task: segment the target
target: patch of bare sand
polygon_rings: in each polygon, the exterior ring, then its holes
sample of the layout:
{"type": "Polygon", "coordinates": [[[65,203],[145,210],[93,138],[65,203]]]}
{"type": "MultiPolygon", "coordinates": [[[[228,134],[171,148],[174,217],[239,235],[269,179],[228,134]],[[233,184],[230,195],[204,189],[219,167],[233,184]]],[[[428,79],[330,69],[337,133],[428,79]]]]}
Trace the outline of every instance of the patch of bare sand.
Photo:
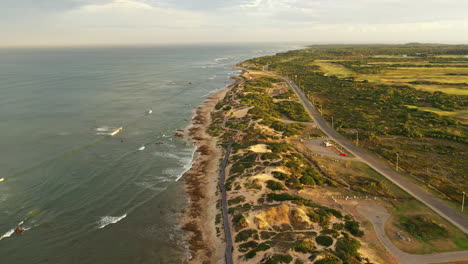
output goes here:
{"type": "Polygon", "coordinates": [[[197,147],[197,154],[190,170],[184,174],[183,178],[186,183],[186,187],[190,198],[188,211],[182,222],[184,230],[191,232],[190,238],[189,238],[191,258],[188,263],[220,263],[224,261],[225,243],[221,239],[216,236],[215,223],[214,219],[218,211],[215,206],[220,195],[216,195],[219,166],[219,161],[222,156],[222,151],[217,145],[217,140],[207,133],[207,129],[211,122],[211,113],[217,103],[224,98],[229,89],[237,85],[239,78],[236,83],[210,96],[207,101],[200,106],[197,110],[191,126],[187,129],[189,135],[197,147]]]}
{"type": "Polygon", "coordinates": [[[267,126],[256,123],[255,122],[255,127],[256,129],[260,129],[262,132],[263,133],[271,135],[280,135],[282,134],[278,132],[271,128],[267,126]]]}
{"type": "Polygon", "coordinates": [[[259,144],[251,146],[248,149],[253,152],[260,153],[266,153],[273,152],[269,149],[268,149],[266,144],[259,144]]]}
{"type": "Polygon", "coordinates": [[[232,117],[238,118],[240,119],[245,117],[250,109],[254,108],[252,107],[247,107],[249,108],[245,108],[232,111],[230,114],[232,117]]]}
{"type": "Polygon", "coordinates": [[[280,227],[284,225],[290,226],[294,226],[298,224],[309,227],[314,226],[308,217],[305,209],[298,206],[286,203],[281,204],[259,212],[253,212],[253,216],[254,222],[257,226],[258,229],[263,230],[273,229],[275,227],[280,227]]]}

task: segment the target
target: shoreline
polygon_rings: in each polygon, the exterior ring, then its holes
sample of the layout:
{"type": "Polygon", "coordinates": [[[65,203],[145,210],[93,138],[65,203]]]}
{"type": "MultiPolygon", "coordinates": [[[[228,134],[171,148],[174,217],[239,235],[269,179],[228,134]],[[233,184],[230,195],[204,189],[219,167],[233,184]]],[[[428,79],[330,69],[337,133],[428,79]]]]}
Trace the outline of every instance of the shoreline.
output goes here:
{"type": "Polygon", "coordinates": [[[189,245],[190,258],[187,263],[218,263],[224,261],[225,247],[224,234],[218,237],[216,234],[215,221],[215,217],[219,210],[216,205],[220,197],[217,185],[219,178],[219,166],[224,150],[217,145],[218,139],[209,135],[207,130],[211,123],[211,114],[216,104],[223,100],[228,91],[239,84],[242,78],[238,75],[231,77],[235,82],[220,90],[213,92],[196,110],[191,124],[186,130],[186,134],[196,147],[195,153],[191,168],[183,174],[182,179],[184,180],[186,191],[188,195],[188,205],[184,212],[181,222],[182,228],[188,233],[187,238],[189,245]]]}

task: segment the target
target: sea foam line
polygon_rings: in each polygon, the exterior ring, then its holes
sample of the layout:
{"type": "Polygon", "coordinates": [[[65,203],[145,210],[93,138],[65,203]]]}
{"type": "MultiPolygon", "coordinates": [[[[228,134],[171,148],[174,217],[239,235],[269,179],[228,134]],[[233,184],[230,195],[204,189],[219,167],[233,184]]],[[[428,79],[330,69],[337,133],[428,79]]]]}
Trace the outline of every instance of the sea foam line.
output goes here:
{"type": "Polygon", "coordinates": [[[190,170],[192,168],[194,160],[195,155],[197,148],[194,148],[192,151],[191,155],[190,162],[186,164],[183,168],[184,168],[184,171],[176,178],[176,182],[180,180],[184,174],[190,170]]]}
{"type": "Polygon", "coordinates": [[[107,226],[107,225],[114,224],[120,221],[126,217],[127,216],[126,212],[124,215],[120,216],[107,216],[101,217],[101,218],[98,223],[98,228],[101,229],[107,226]]]}

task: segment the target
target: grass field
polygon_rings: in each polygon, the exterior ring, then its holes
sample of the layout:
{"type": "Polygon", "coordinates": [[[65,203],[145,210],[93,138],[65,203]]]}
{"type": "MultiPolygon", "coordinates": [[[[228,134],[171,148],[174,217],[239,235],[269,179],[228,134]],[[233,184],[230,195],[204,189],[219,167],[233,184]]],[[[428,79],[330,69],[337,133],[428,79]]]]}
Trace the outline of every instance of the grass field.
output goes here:
{"type": "Polygon", "coordinates": [[[355,76],[357,76],[357,74],[351,70],[341,65],[333,63],[333,62],[325,60],[318,60],[314,62],[314,65],[316,65],[320,67],[320,71],[324,72],[326,74],[330,75],[334,75],[338,77],[343,78],[355,76]]]}
{"type": "Polygon", "coordinates": [[[407,107],[417,109],[421,111],[425,111],[434,113],[443,116],[449,116],[459,120],[464,124],[468,124],[468,110],[452,111],[444,111],[436,108],[428,107],[421,107],[410,105],[406,105],[407,107]]]}
{"type": "Polygon", "coordinates": [[[393,209],[391,212],[392,216],[386,224],[386,231],[388,236],[396,246],[406,252],[416,254],[425,254],[437,252],[457,251],[468,250],[468,236],[462,232],[457,228],[418,201],[414,200],[409,200],[407,201],[397,201],[393,202],[393,209]],[[426,217],[447,231],[447,235],[441,238],[428,240],[415,237],[405,232],[401,224],[400,219],[403,217],[413,217],[418,215],[426,217]],[[395,237],[395,232],[400,231],[405,236],[411,238],[411,241],[403,241],[395,237]]]}
{"type": "Polygon", "coordinates": [[[417,89],[431,92],[440,91],[448,94],[459,95],[468,95],[468,60],[460,62],[458,61],[443,63],[446,65],[467,66],[465,67],[436,67],[425,60],[418,60],[412,61],[410,57],[393,57],[385,56],[379,58],[398,58],[400,61],[379,61],[369,62],[360,68],[370,68],[384,66],[378,73],[369,74],[356,72],[349,68],[333,62],[338,62],[341,60],[316,60],[313,64],[320,67],[320,71],[328,75],[333,75],[342,78],[354,77],[358,80],[384,84],[396,85],[408,85],[417,89]],[[416,84],[410,83],[419,81],[432,82],[435,84],[416,84]],[[419,67],[397,67],[401,64],[419,66],[419,67]],[[431,66],[429,67],[421,67],[422,66],[431,66]]]}

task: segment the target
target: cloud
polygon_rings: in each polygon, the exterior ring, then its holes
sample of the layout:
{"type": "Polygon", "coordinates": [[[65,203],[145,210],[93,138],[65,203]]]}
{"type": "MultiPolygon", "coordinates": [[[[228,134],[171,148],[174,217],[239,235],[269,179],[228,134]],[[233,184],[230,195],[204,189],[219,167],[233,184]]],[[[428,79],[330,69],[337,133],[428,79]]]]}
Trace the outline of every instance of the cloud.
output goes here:
{"type": "Polygon", "coordinates": [[[286,41],[345,42],[396,42],[425,41],[448,42],[468,42],[467,28],[468,18],[465,13],[468,8],[468,1],[460,0],[285,0],[158,0],[2,0],[0,7],[3,16],[0,28],[6,39],[0,45],[10,44],[33,43],[79,44],[86,43],[121,43],[196,42],[237,41],[286,41]]]}

